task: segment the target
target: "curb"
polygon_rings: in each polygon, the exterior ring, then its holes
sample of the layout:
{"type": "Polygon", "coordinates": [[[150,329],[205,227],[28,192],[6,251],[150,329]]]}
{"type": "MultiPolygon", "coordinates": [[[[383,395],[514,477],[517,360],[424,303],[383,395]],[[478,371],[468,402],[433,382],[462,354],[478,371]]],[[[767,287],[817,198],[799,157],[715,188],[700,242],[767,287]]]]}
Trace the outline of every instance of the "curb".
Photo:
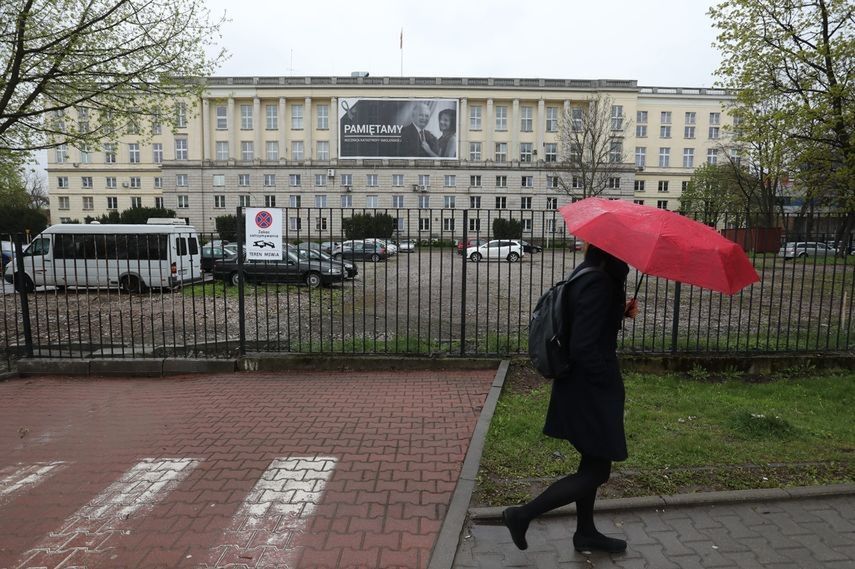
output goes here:
{"type": "Polygon", "coordinates": [[[22,359],[17,362],[17,373],[9,377],[25,377],[45,375],[117,377],[159,377],[179,374],[200,373],[234,373],[237,368],[237,360],[217,359],[152,358],[105,359],[22,359]]]}
{"type": "Polygon", "coordinates": [[[469,510],[469,506],[474,489],[487,434],[497,403],[503,387],[510,363],[508,360],[502,360],[486,399],[471,439],[456,487],[431,554],[428,569],[451,569],[458,549],[460,538],[469,510]]]}
{"type": "MultiPolygon", "coordinates": [[[[831,485],[788,488],[757,489],[709,492],[597,500],[596,512],[613,512],[646,509],[656,509],[689,507],[705,505],[714,506],[727,504],[793,500],[822,497],[855,495],[855,484],[831,485]]],[[[501,523],[501,514],[505,507],[471,508],[468,512],[473,523],[496,524],[501,523]]],[[[575,515],[575,503],[549,512],[543,516],[556,517],[575,515]]]]}

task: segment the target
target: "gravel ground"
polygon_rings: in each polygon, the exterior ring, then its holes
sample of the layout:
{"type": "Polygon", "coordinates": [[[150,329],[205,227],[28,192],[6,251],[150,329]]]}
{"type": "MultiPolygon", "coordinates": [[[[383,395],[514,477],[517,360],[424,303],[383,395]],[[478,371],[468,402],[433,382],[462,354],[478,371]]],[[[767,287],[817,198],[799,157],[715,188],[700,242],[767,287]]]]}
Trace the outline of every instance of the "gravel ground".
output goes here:
{"type": "MultiPolygon", "coordinates": [[[[541,293],[571,270],[582,257],[566,249],[525,256],[521,262],[466,262],[451,250],[422,250],[414,254],[400,254],[383,263],[359,263],[358,279],[330,288],[311,291],[302,286],[249,286],[245,300],[246,336],[249,350],[459,353],[463,330],[467,353],[524,352],[530,313],[541,293]]],[[[677,348],[683,350],[852,350],[852,297],[855,290],[855,265],[821,265],[766,257],[757,267],[763,281],[730,298],[689,286],[682,286],[677,348]]],[[[209,282],[185,291],[126,295],[104,290],[39,291],[29,298],[34,342],[40,350],[82,356],[91,354],[94,347],[105,347],[107,353],[130,355],[176,353],[186,355],[235,352],[239,335],[239,301],[235,289],[209,282]]],[[[641,313],[635,321],[628,321],[622,340],[624,350],[667,351],[671,346],[675,283],[645,278],[639,294],[641,313]]],[[[4,287],[0,307],[0,347],[23,344],[19,297],[4,287]]],[[[637,276],[630,274],[632,288],[637,276]]]]}

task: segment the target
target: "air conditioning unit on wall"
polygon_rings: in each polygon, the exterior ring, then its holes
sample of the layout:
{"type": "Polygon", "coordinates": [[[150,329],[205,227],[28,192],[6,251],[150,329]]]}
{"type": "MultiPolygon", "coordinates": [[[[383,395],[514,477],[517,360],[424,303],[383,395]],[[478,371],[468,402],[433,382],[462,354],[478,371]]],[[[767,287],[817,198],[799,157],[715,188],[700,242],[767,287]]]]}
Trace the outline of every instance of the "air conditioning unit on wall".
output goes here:
{"type": "Polygon", "coordinates": [[[333,168],[327,170],[327,176],[330,177],[334,177],[335,175],[335,169],[331,169],[333,168]]]}

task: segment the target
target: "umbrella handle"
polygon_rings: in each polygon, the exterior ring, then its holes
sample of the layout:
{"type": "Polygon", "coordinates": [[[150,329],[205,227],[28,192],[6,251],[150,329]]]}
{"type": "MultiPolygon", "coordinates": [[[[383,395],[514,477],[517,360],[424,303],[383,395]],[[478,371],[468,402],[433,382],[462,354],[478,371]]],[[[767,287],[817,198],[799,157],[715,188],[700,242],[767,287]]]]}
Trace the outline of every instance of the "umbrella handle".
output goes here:
{"type": "Polygon", "coordinates": [[[638,293],[642,282],[643,282],[646,273],[642,273],[641,276],[637,282],[634,295],[633,296],[633,300],[637,298],[638,293]]]}

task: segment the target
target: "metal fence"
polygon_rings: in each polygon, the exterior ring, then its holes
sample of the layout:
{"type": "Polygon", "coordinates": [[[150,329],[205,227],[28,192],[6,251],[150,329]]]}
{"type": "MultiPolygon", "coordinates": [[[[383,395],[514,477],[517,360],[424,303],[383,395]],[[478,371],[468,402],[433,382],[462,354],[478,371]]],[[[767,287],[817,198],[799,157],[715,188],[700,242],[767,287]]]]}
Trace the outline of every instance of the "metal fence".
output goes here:
{"type": "MultiPolygon", "coordinates": [[[[352,261],[358,274],[339,282],[336,274],[309,280],[310,266],[297,261],[288,275],[277,263],[229,262],[228,253],[217,251],[218,259],[203,259],[204,269],[191,253],[220,238],[213,234],[196,235],[180,228],[163,243],[141,235],[90,233],[81,225],[73,237],[51,237],[51,242],[30,242],[21,234],[1,237],[19,249],[5,269],[0,306],[2,367],[10,368],[17,357],[112,358],[173,357],[229,357],[248,352],[279,352],[331,354],[486,355],[526,353],[529,316],[540,295],[583,259],[578,242],[564,231],[564,223],[556,211],[461,209],[370,210],[302,208],[284,210],[284,240],[292,244],[342,242],[341,223],[356,214],[389,214],[395,221],[393,240],[414,240],[414,250],[352,261]],[[456,245],[489,239],[496,219],[520,221],[531,249],[518,260],[482,258],[478,263],[456,245]]],[[[779,245],[790,241],[828,243],[851,250],[852,234],[836,243],[837,218],[778,218],[775,227],[725,230],[730,237],[744,244],[762,280],[732,297],[656,278],[645,278],[639,291],[640,315],[627,321],[619,339],[621,351],[655,354],[674,352],[820,352],[853,350],[852,298],[855,293],[855,255],[821,255],[807,248],[804,255],[788,260],[778,254],[779,245]]],[[[631,271],[627,288],[633,289],[640,275],[631,271]]]]}

